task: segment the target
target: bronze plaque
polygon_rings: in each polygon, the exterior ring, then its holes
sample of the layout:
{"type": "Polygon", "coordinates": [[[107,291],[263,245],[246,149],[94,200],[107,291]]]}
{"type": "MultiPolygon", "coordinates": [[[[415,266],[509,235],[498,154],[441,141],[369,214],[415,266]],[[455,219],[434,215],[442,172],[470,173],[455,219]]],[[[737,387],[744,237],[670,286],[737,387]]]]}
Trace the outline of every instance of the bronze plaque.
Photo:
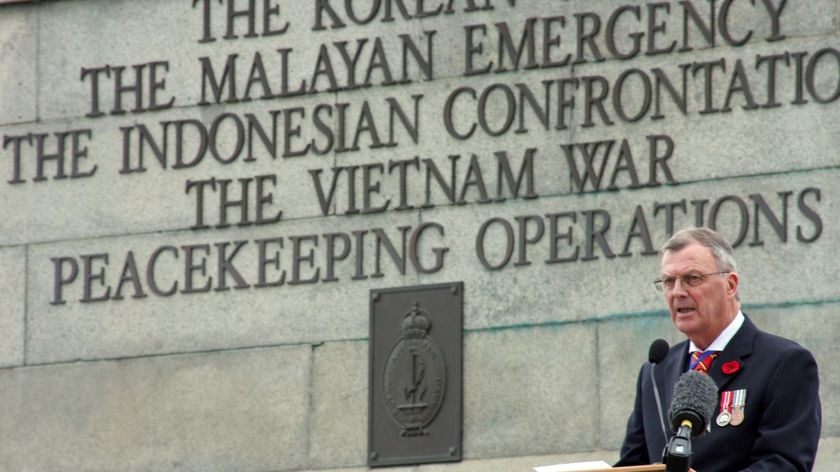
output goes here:
{"type": "Polygon", "coordinates": [[[463,282],[456,283],[372,290],[370,294],[370,357],[368,463],[370,467],[456,461],[461,461],[462,411],[463,282]]]}

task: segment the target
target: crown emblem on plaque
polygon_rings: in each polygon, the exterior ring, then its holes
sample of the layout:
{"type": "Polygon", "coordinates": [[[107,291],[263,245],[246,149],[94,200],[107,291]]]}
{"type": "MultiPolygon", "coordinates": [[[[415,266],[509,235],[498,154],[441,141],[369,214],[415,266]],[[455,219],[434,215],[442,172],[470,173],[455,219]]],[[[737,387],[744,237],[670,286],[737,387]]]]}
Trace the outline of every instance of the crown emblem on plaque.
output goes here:
{"type": "Polygon", "coordinates": [[[415,302],[411,309],[404,315],[401,325],[401,331],[405,337],[424,337],[429,330],[431,325],[431,321],[424,311],[420,309],[418,304],[415,302]]]}

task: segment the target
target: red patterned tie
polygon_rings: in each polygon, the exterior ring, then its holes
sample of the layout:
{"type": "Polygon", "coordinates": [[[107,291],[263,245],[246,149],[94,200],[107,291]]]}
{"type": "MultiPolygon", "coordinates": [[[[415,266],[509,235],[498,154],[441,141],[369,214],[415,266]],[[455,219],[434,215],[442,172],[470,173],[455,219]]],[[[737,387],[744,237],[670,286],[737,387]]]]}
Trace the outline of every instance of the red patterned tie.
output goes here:
{"type": "Polygon", "coordinates": [[[705,352],[695,351],[691,353],[691,369],[699,371],[707,375],[710,366],[717,355],[718,355],[719,351],[707,351],[705,352]]]}

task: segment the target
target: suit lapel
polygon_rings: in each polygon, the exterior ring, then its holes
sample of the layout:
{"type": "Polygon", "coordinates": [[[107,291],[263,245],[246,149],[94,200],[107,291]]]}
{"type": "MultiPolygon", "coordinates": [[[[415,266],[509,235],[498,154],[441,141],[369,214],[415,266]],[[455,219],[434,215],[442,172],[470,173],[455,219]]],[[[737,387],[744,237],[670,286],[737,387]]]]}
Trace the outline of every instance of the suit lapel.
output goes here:
{"type": "Polygon", "coordinates": [[[755,326],[749,319],[745,317],[744,323],[725,348],[714,361],[710,370],[709,374],[718,386],[719,391],[723,391],[728,384],[739,374],[735,373],[731,374],[724,373],[722,368],[724,364],[731,362],[736,361],[743,367],[748,357],[752,354],[753,340],[757,330],[755,326]]]}

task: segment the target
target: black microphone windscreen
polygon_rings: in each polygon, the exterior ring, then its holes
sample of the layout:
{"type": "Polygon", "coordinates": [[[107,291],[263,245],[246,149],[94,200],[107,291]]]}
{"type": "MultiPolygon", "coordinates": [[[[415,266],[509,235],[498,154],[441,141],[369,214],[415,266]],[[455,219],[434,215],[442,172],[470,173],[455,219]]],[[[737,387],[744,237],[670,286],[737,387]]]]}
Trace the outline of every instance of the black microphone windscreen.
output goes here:
{"type": "Polygon", "coordinates": [[[668,353],[670,348],[668,342],[663,339],[656,339],[651,345],[649,351],[649,362],[657,364],[664,360],[668,353]]]}
{"type": "Polygon", "coordinates": [[[679,428],[683,421],[687,419],[692,422],[692,436],[698,436],[709,425],[717,404],[717,387],[713,380],[707,375],[698,371],[690,370],[682,375],[675,385],[671,406],[668,413],[671,423],[675,430],[679,428]]]}

